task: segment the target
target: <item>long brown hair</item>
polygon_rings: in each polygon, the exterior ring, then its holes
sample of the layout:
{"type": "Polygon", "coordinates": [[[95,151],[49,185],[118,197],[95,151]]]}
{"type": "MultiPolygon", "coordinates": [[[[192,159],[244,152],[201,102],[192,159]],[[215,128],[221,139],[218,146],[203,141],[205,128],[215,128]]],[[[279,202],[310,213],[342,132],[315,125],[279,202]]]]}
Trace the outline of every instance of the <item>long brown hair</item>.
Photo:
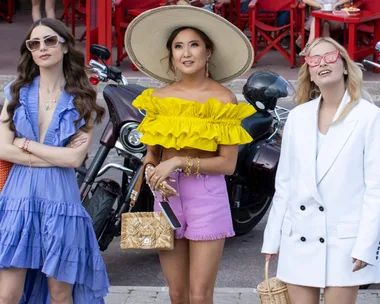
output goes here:
{"type": "MultiPolygon", "coordinates": [[[[345,87],[350,97],[350,101],[340,115],[336,122],[343,120],[354,106],[357,104],[362,96],[371,101],[370,95],[364,90],[363,83],[363,74],[362,70],[363,66],[353,61],[352,60],[344,47],[330,37],[323,37],[315,40],[308,49],[306,56],[308,56],[313,48],[323,42],[331,43],[336,49],[340,51],[340,55],[343,61],[344,66],[347,71],[347,75],[344,76],[345,87]]],[[[298,78],[299,82],[296,92],[295,98],[297,103],[300,104],[308,102],[313,99],[317,98],[321,93],[317,85],[310,80],[310,74],[308,65],[305,62],[300,69],[298,78]]]]}
{"type": "MultiPolygon", "coordinates": [[[[169,64],[168,71],[172,72],[176,77],[176,71],[172,61],[173,57],[173,55],[172,46],[173,42],[179,33],[185,30],[189,29],[194,31],[201,39],[205,44],[206,50],[210,50],[212,55],[214,48],[214,44],[212,40],[202,31],[198,29],[193,27],[185,26],[186,27],[181,27],[174,30],[169,37],[166,44],[166,47],[169,53],[168,57],[169,59],[169,64]]],[[[211,74],[208,78],[212,78],[211,74]]]]}
{"type": "Polygon", "coordinates": [[[12,99],[7,108],[9,119],[5,122],[10,122],[10,127],[12,131],[16,130],[13,121],[15,109],[20,105],[19,100],[19,92],[21,88],[30,84],[36,76],[40,74],[38,65],[36,65],[30,52],[26,47],[25,41],[29,39],[32,32],[37,26],[42,25],[48,27],[54,31],[60,36],[65,39],[65,44],[67,48],[67,52],[63,58],[63,71],[66,83],[64,88],[67,93],[75,95],[74,104],[79,114],[79,118],[76,122],[84,118],[87,123],[81,128],[85,132],[89,131],[92,127],[93,122],[100,123],[104,115],[105,111],[103,107],[97,105],[96,100],[97,93],[91,84],[86,73],[88,69],[85,63],[85,58],[84,54],[75,48],[75,41],[73,37],[66,26],[60,21],[48,18],[44,18],[33,23],[21,45],[20,50],[20,57],[17,70],[18,74],[17,79],[11,84],[11,93],[12,99]],[[91,117],[94,112],[95,116],[91,117]]]}

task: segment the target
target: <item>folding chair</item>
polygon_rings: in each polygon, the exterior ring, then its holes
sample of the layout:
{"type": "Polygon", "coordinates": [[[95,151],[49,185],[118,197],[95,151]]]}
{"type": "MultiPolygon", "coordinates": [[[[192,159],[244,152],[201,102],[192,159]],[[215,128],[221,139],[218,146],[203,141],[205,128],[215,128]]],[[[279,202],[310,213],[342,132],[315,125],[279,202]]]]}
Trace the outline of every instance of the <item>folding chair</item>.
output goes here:
{"type": "Polygon", "coordinates": [[[276,0],[257,0],[251,2],[249,5],[250,15],[250,26],[252,35],[251,40],[255,53],[255,63],[259,61],[266,53],[272,49],[276,49],[290,64],[291,68],[294,68],[296,64],[295,41],[296,23],[297,18],[296,17],[297,2],[294,0],[284,0],[280,1],[276,0]],[[259,11],[272,12],[276,14],[281,11],[288,11],[290,15],[289,23],[283,26],[270,25],[260,20],[260,15],[259,11]],[[290,46],[288,51],[280,44],[283,38],[285,38],[288,34],[290,38],[290,46]],[[259,51],[258,46],[259,34],[262,40],[267,44],[264,49],[259,51]]]}

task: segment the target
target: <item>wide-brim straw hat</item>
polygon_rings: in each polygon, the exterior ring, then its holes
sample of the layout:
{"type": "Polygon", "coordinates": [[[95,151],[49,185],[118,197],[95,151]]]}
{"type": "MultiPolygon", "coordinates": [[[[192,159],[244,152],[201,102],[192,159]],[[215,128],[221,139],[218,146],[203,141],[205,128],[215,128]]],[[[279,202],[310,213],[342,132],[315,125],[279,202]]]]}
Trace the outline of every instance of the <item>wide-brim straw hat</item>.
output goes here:
{"type": "Polygon", "coordinates": [[[165,83],[171,83],[176,80],[174,75],[169,69],[169,55],[166,45],[168,39],[173,31],[182,27],[191,27],[196,28],[204,32],[214,42],[214,50],[209,61],[209,71],[213,79],[221,83],[228,82],[241,76],[251,68],[254,58],[254,52],[251,44],[249,40],[242,31],[225,19],[213,13],[203,9],[191,6],[181,5],[165,6],[146,11],[134,19],[128,26],[125,36],[125,47],[130,59],[139,70],[152,78],[165,83]]]}

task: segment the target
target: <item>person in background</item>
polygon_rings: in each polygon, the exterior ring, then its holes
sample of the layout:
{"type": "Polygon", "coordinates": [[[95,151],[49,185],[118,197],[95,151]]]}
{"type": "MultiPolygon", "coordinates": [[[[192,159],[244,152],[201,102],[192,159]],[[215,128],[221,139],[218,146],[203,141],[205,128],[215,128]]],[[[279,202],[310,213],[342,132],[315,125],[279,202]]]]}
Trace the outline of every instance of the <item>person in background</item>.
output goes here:
{"type": "MultiPolygon", "coordinates": [[[[306,5],[310,6],[311,10],[323,9],[325,4],[333,4],[333,10],[337,9],[337,8],[346,3],[350,2],[350,0],[302,0],[306,5]]],[[[309,47],[315,38],[315,17],[309,16],[306,21],[305,26],[306,29],[309,30],[309,35],[308,40],[303,50],[298,54],[301,56],[305,56],[309,47]]],[[[322,29],[322,37],[329,37],[332,30],[333,31],[342,28],[342,23],[337,22],[333,21],[327,21],[327,20],[323,22],[322,29]]],[[[300,46],[300,36],[296,43],[300,46]]]]}
{"type": "MultiPolygon", "coordinates": [[[[32,16],[33,22],[34,22],[41,19],[41,0],[32,0],[32,16]]],[[[54,19],[56,18],[55,13],[55,0],[45,0],[45,9],[46,17],[49,18],[54,19]]]]}

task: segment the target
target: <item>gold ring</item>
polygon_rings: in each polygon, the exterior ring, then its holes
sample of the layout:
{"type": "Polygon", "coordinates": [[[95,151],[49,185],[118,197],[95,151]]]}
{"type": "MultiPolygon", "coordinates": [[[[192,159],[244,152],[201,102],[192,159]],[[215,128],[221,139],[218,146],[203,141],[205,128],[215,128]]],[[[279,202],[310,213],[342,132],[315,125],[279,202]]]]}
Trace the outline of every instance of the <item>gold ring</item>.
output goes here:
{"type": "Polygon", "coordinates": [[[159,186],[160,186],[161,189],[165,190],[165,183],[163,182],[161,182],[159,186]]]}

